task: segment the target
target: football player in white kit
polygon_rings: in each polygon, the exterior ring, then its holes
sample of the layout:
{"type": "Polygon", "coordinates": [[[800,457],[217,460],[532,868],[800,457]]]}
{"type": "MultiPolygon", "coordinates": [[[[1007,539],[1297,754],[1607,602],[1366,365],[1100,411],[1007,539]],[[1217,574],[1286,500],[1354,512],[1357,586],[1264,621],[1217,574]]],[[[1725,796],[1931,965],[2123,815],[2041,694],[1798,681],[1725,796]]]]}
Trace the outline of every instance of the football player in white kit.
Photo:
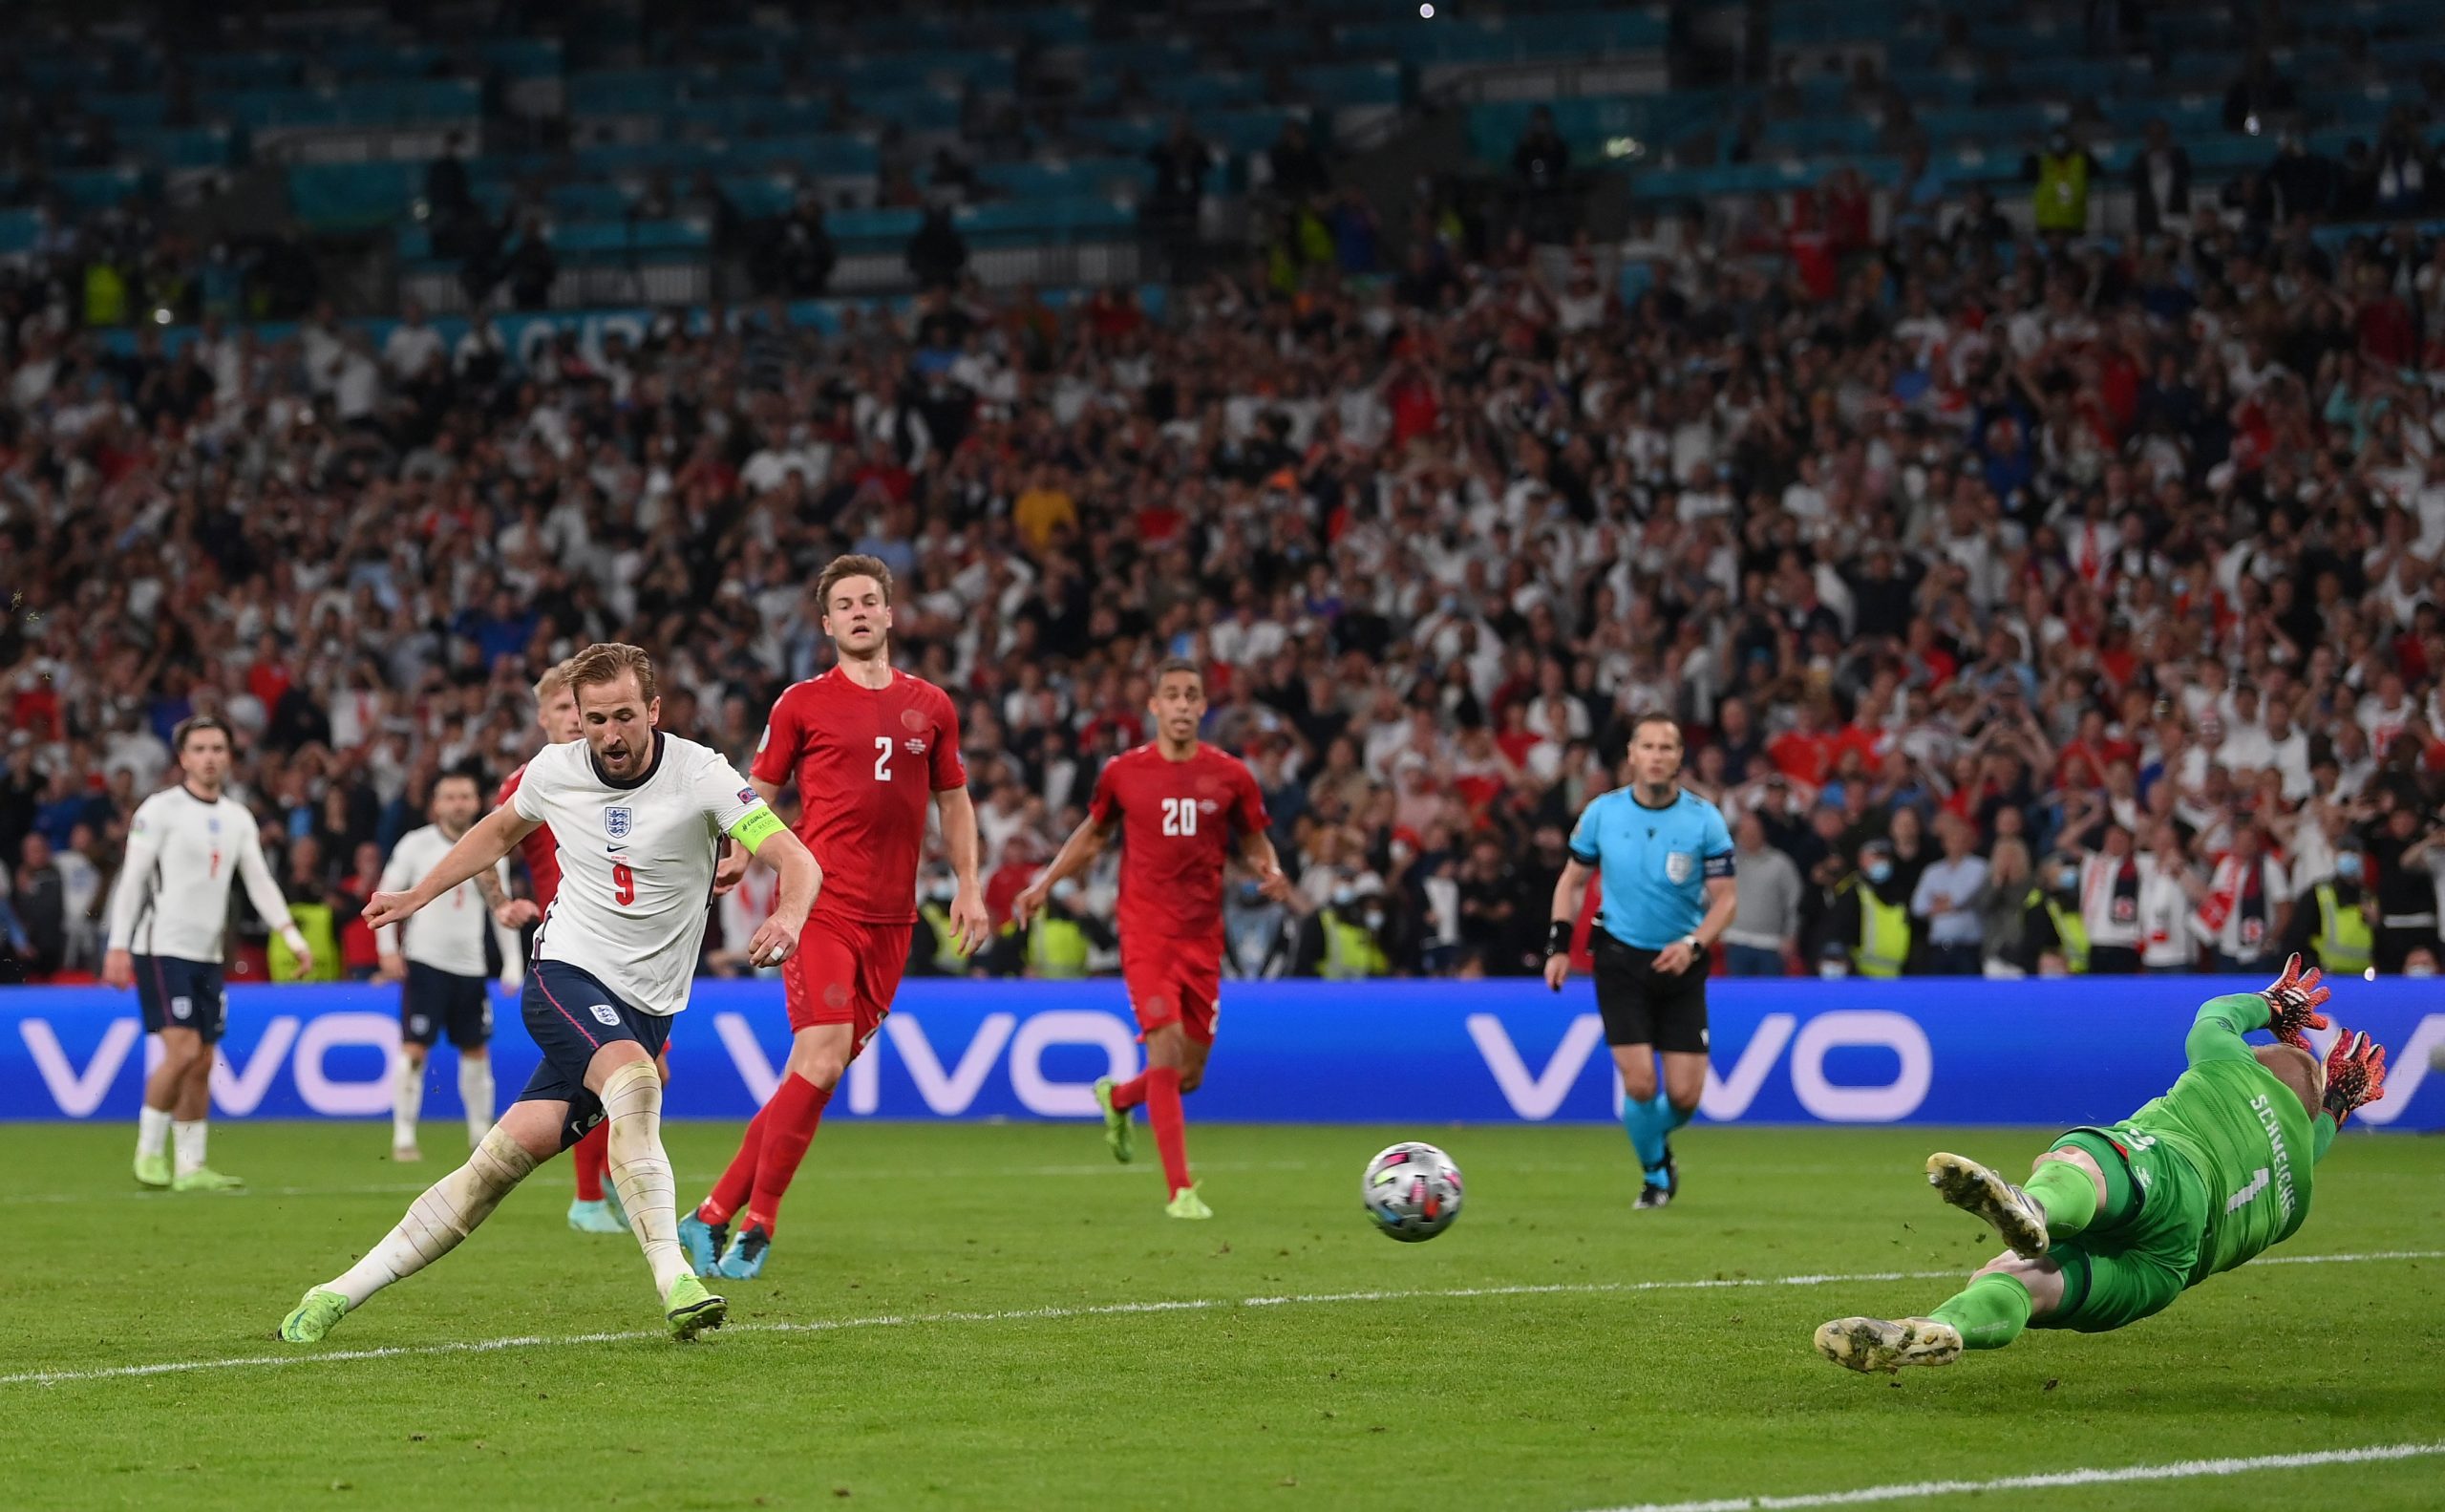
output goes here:
{"type": "MultiPolygon", "coordinates": [[[[472,1149],[493,1122],[495,1088],[488,1050],[492,1020],[485,946],[488,931],[497,939],[503,983],[515,987],[522,975],[521,943],[516,932],[497,923],[496,912],[506,914],[506,862],[454,886],[404,926],[376,932],[383,977],[401,984],[401,1054],[393,1089],[393,1161],[420,1161],[417,1132],[429,1053],[445,1033],[458,1056],[458,1082],[472,1149]]],[[[478,818],[481,799],[477,782],[469,773],[444,772],[433,783],[429,808],[433,822],[400,838],[380,877],[380,891],[404,892],[431,872],[478,818]]]]}
{"type": "Polygon", "coordinates": [[[196,715],[175,729],[172,747],[183,779],[140,803],[131,820],[124,863],[111,904],[102,981],[115,988],[137,988],[145,1030],[159,1036],[161,1060],[146,1080],[134,1174],[140,1184],[184,1191],[226,1191],[244,1184],[205,1165],[211,1069],[225,1024],[223,962],[231,877],[243,876],[252,906],[298,956],[301,972],[311,970],[311,954],[264,856],[255,816],[223,790],[233,758],[228,728],[217,718],[196,715]]]}
{"type": "Polygon", "coordinates": [[[663,1091],[653,1064],[674,1015],[685,1007],[707,920],[717,855],[725,834],[768,862],[781,877],[778,905],[749,943],[756,965],[777,965],[792,955],[821,879],[814,858],[719,753],[654,729],[659,708],[650,658],[631,645],[595,644],[565,664],[583,716],[584,740],[547,748],[534,758],[511,801],[477,824],[411,892],[376,894],[365,913],[376,928],[398,924],[498,862],[537,826],[548,823],[557,840],[563,880],[532,946],[521,1013],[543,1056],[532,1079],[467,1161],[415,1200],[401,1222],[351,1268],[308,1291],[280,1326],[284,1340],[317,1342],[353,1307],[455,1248],[532,1169],[607,1118],[609,1170],[651,1271],[671,1333],[684,1341],[724,1321],[727,1304],[697,1281],[677,1240],[672,1176],[659,1133],[663,1091]]]}

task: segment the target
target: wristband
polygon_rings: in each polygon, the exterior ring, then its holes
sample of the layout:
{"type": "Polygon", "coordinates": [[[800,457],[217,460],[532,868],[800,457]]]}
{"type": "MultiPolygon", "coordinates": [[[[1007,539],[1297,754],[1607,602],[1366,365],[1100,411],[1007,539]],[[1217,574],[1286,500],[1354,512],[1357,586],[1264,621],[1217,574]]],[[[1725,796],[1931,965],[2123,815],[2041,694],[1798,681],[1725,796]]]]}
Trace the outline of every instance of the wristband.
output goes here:
{"type": "Polygon", "coordinates": [[[1548,957],[1569,954],[1573,926],[1570,920],[1556,920],[1549,924],[1546,953],[1548,957]]]}

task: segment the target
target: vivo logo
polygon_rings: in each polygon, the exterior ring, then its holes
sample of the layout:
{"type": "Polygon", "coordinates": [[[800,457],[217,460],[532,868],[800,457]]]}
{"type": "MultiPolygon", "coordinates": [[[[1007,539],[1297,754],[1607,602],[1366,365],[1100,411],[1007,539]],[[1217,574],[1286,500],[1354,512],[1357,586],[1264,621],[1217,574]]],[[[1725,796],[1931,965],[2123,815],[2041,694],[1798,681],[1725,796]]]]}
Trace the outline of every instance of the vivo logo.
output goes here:
{"type": "MultiPolygon", "coordinates": [[[[214,1111],[228,1117],[245,1118],[259,1109],[285,1063],[290,1068],[301,1100],[315,1114],[330,1117],[360,1117],[388,1112],[399,1040],[395,1016],[376,1012],[342,1012],[303,1019],[289,1015],[276,1015],[243,1061],[233,1059],[226,1045],[217,1048],[209,1080],[214,1111]],[[342,1047],[370,1047],[383,1052],[383,1070],[373,1080],[335,1080],[326,1073],[327,1055],[342,1047]]],[[[108,1095],[141,1033],[138,1018],[115,1019],[83,1067],[73,1064],[48,1020],[31,1017],[18,1023],[19,1035],[59,1112],[76,1119],[91,1117],[108,1095]]],[[[158,1065],[161,1052],[156,1039],[147,1043],[143,1066],[147,1075],[158,1065]]]]}
{"type": "MultiPolygon", "coordinates": [[[[1830,1012],[1801,1023],[1793,1013],[1768,1013],[1724,1075],[1711,1063],[1699,1105],[1700,1114],[1713,1121],[1733,1121],[1749,1111],[1772,1068],[1789,1046],[1793,1094],[1812,1117],[1830,1122],[1890,1122],[1909,1118],[1924,1100],[1933,1079],[1933,1054],[1926,1035],[1915,1021],[1899,1012],[1869,1010],[1830,1012]],[[1855,1046],[1891,1050],[1900,1061],[1894,1080],[1882,1087],[1837,1086],[1826,1078],[1822,1066],[1829,1051],[1855,1046]]],[[[1602,1020],[1593,1013],[1577,1016],[1542,1070],[1532,1075],[1499,1017],[1477,1012],[1466,1017],[1466,1029],[1512,1111],[1524,1119],[1540,1122],[1554,1117],[1602,1043],[1602,1020]]]]}
{"type": "MultiPolygon", "coordinates": [[[[1095,1074],[1124,1078],[1137,1068],[1137,1045],[1129,1028],[1114,1014],[1081,1011],[1049,1011],[1021,1019],[1010,1012],[989,1013],[966,1044],[957,1048],[946,1062],[914,1012],[895,1012],[884,1019],[878,1045],[852,1062],[845,1078],[849,1113],[874,1115],[881,1105],[882,1051],[886,1047],[907,1072],[927,1110],[940,1117],[956,1117],[967,1112],[1006,1053],[1012,1090],[1019,1103],[1031,1113],[1045,1118],[1078,1118],[1095,1115],[1092,1075],[1084,1081],[1052,1081],[1043,1073],[1043,1054],[1053,1046],[1086,1046],[1103,1051],[1107,1069],[1095,1074]]],[[[752,1096],[761,1104],[778,1085],[779,1070],[762,1049],[743,1013],[716,1012],[715,1030],[752,1096]]]]}

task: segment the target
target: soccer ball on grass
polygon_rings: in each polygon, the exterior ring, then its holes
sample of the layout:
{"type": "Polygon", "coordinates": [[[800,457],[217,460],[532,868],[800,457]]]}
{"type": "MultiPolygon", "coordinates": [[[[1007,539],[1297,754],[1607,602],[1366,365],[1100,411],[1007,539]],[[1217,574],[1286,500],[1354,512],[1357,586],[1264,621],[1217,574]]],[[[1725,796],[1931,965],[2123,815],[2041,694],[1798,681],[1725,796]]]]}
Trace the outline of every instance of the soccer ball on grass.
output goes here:
{"type": "Polygon", "coordinates": [[[1447,1154],[1434,1145],[1414,1141],[1395,1144],[1379,1153],[1368,1163],[1362,1182],[1362,1200],[1368,1215],[1384,1234],[1399,1242],[1418,1242],[1433,1238],[1450,1226],[1460,1211],[1463,1197],[1461,1173],[1447,1154]]]}

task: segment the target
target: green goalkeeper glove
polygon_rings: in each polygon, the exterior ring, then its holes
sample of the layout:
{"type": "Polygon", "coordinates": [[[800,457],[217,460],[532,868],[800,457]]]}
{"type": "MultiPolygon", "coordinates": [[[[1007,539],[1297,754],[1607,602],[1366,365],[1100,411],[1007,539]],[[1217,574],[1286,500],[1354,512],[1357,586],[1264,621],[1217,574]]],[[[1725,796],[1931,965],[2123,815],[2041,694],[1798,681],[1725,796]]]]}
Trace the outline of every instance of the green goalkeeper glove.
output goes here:
{"type": "Polygon", "coordinates": [[[2315,968],[2303,974],[2299,954],[2290,955],[2283,974],[2260,993],[2269,1006],[2270,1016],[2268,1028],[2278,1041],[2304,1050],[2311,1049],[2305,1031],[2328,1027],[2328,1018],[2315,1011],[2330,997],[2330,990],[2321,984],[2321,971],[2315,968]]]}
{"type": "Polygon", "coordinates": [[[2350,1112],[2383,1097],[2386,1056],[2384,1046],[2374,1044],[2365,1032],[2345,1032],[2339,1035],[2326,1061],[2327,1084],[2323,1106],[2340,1127],[2350,1112]]]}

